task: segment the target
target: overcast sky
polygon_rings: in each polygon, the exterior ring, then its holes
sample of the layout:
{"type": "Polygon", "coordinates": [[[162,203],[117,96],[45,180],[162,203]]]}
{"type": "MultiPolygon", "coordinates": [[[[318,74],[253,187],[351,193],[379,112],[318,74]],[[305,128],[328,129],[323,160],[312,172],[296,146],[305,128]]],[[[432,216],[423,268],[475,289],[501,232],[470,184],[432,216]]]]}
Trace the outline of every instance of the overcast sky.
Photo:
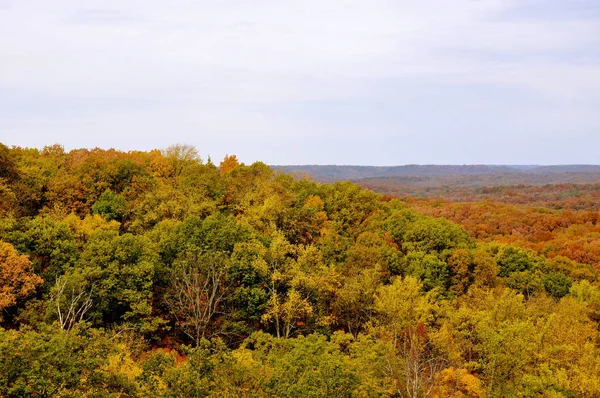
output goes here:
{"type": "Polygon", "coordinates": [[[0,0],[0,142],[9,145],[41,147],[58,142],[68,149],[80,147],[114,147],[122,150],[163,148],[175,142],[195,145],[203,156],[218,161],[226,154],[235,154],[244,162],[259,160],[272,164],[367,164],[371,165],[428,164],[535,164],[600,163],[600,0],[98,0],[0,0]]]}

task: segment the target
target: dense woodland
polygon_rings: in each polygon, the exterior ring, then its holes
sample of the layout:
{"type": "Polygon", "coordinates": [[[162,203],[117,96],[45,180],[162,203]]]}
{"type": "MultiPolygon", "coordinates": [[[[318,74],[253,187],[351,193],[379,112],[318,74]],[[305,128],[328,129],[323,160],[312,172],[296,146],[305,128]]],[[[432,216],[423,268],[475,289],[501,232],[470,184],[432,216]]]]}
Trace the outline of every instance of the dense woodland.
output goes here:
{"type": "Polygon", "coordinates": [[[201,158],[194,147],[180,145],[148,152],[79,149],[66,152],[60,145],[39,149],[0,146],[0,397],[445,397],[600,397],[600,286],[600,214],[593,210],[486,202],[454,203],[431,199],[395,198],[374,193],[350,182],[318,183],[275,171],[263,163],[241,164],[232,155],[217,164],[201,158]]]}
{"type": "MultiPolygon", "coordinates": [[[[486,201],[502,203],[543,207],[554,209],[583,210],[600,210],[600,183],[587,184],[571,183],[545,183],[541,185],[517,184],[505,185],[505,180],[500,176],[490,177],[478,180],[472,176],[464,176],[443,179],[431,177],[417,181],[407,181],[407,179],[392,178],[388,179],[362,179],[355,182],[362,187],[380,193],[400,197],[442,199],[455,202],[479,202],[486,201]],[[461,186],[461,182],[468,182],[476,186],[461,186]]],[[[600,174],[586,175],[586,179],[600,180],[600,174]]]]}

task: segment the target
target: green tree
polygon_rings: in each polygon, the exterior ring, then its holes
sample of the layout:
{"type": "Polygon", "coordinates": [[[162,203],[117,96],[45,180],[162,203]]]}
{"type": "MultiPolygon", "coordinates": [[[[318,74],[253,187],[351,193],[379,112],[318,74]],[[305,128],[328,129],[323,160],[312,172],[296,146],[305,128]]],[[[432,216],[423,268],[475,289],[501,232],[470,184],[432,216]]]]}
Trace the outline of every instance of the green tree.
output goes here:
{"type": "Polygon", "coordinates": [[[5,240],[9,241],[21,252],[29,254],[35,269],[45,280],[51,283],[69,267],[74,265],[79,260],[79,254],[74,237],[67,225],[50,217],[44,216],[38,216],[29,220],[20,220],[13,229],[5,233],[5,240]]]}
{"type": "Polygon", "coordinates": [[[409,251],[423,251],[429,253],[436,252],[440,253],[445,250],[470,247],[472,243],[467,233],[463,228],[444,219],[425,218],[416,221],[408,227],[404,237],[403,249],[409,251]]]}
{"type": "Polygon", "coordinates": [[[50,327],[45,327],[39,331],[25,329],[20,331],[0,329],[0,395],[4,397],[27,397],[44,398],[68,396],[104,396],[108,397],[135,396],[137,387],[127,382],[127,378],[122,374],[123,368],[112,373],[109,366],[111,359],[123,355],[118,344],[110,337],[96,331],[83,329],[69,333],[50,327]]]}
{"type": "Polygon", "coordinates": [[[328,342],[325,336],[317,334],[312,334],[306,337],[301,336],[294,339],[280,340],[274,340],[271,336],[261,333],[257,333],[248,339],[244,346],[257,359],[266,364],[267,371],[270,376],[264,383],[264,393],[268,396],[291,397],[342,397],[353,396],[360,383],[356,368],[350,357],[342,352],[339,345],[333,342],[328,342]]]}
{"type": "Polygon", "coordinates": [[[556,298],[560,298],[566,296],[570,291],[572,284],[572,280],[564,274],[560,273],[553,273],[555,272],[547,274],[544,278],[544,287],[547,293],[552,296],[556,298]]]}
{"type": "Polygon", "coordinates": [[[91,297],[94,303],[90,314],[97,323],[110,325],[124,322],[140,331],[149,332],[157,328],[161,321],[152,315],[152,307],[153,287],[155,272],[158,262],[158,257],[153,246],[147,238],[130,234],[120,235],[110,232],[95,233],[84,248],[82,255],[80,269],[72,272],[81,272],[93,292],[91,297]]]}
{"type": "Polygon", "coordinates": [[[116,194],[109,190],[108,190],[101,194],[92,207],[93,214],[98,214],[104,217],[108,221],[114,220],[122,222],[129,212],[128,207],[128,203],[122,195],[116,194]]]}

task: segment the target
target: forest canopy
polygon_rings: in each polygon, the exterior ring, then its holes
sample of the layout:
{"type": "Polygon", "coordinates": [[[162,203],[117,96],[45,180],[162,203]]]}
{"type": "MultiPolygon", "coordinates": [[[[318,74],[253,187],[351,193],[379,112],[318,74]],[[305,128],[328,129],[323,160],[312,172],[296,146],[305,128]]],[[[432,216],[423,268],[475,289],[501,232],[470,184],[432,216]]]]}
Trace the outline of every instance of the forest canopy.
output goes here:
{"type": "Polygon", "coordinates": [[[380,195],[349,182],[319,183],[275,171],[260,161],[247,166],[232,155],[215,165],[189,145],[175,145],[163,150],[122,152],[112,149],[77,149],[66,152],[60,144],[39,149],[0,146],[0,397],[195,397],[199,396],[290,397],[448,397],[600,396],[600,290],[598,282],[600,255],[598,213],[489,203],[454,204],[441,201],[401,199],[380,195]]]}

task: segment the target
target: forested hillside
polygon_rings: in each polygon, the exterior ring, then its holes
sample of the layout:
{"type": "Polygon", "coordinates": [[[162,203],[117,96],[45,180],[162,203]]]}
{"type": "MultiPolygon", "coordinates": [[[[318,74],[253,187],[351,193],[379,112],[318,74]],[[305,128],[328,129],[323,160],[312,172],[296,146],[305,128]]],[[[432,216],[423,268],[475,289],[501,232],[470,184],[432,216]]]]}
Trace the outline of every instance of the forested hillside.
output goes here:
{"type": "Polygon", "coordinates": [[[380,179],[363,179],[355,181],[360,186],[378,193],[399,197],[432,198],[456,202],[473,202],[490,201],[511,204],[520,204],[559,209],[582,210],[592,210],[596,211],[600,209],[600,175],[591,174],[586,177],[590,183],[556,183],[532,184],[531,181],[527,184],[510,182],[500,176],[493,178],[478,179],[468,176],[455,177],[450,179],[436,178],[422,178],[409,180],[400,178],[380,179]]]}
{"type": "Polygon", "coordinates": [[[348,180],[357,181],[379,181],[383,184],[391,184],[395,185],[417,183],[416,186],[431,186],[454,185],[474,187],[480,187],[488,185],[534,184],[581,183],[590,183],[597,182],[600,177],[600,166],[594,165],[523,166],[473,165],[414,165],[392,166],[348,166],[326,165],[292,165],[288,166],[271,166],[273,169],[300,176],[308,176],[316,181],[325,182],[331,182],[348,180]]]}
{"type": "Polygon", "coordinates": [[[315,180],[323,182],[329,182],[370,178],[382,178],[404,176],[442,176],[465,175],[484,174],[515,173],[519,170],[504,166],[472,165],[414,165],[392,166],[349,166],[327,165],[310,165],[270,166],[276,170],[283,171],[287,173],[301,175],[308,175],[315,180]]]}
{"type": "Polygon", "coordinates": [[[78,149],[67,152],[59,145],[38,149],[0,146],[0,397],[448,397],[600,397],[600,289],[598,279],[600,264],[600,218],[596,211],[568,211],[490,203],[456,204],[435,200],[396,199],[374,193],[350,182],[318,183],[277,172],[261,162],[246,166],[230,155],[217,164],[201,158],[195,148],[183,145],[147,152],[78,149]]]}

